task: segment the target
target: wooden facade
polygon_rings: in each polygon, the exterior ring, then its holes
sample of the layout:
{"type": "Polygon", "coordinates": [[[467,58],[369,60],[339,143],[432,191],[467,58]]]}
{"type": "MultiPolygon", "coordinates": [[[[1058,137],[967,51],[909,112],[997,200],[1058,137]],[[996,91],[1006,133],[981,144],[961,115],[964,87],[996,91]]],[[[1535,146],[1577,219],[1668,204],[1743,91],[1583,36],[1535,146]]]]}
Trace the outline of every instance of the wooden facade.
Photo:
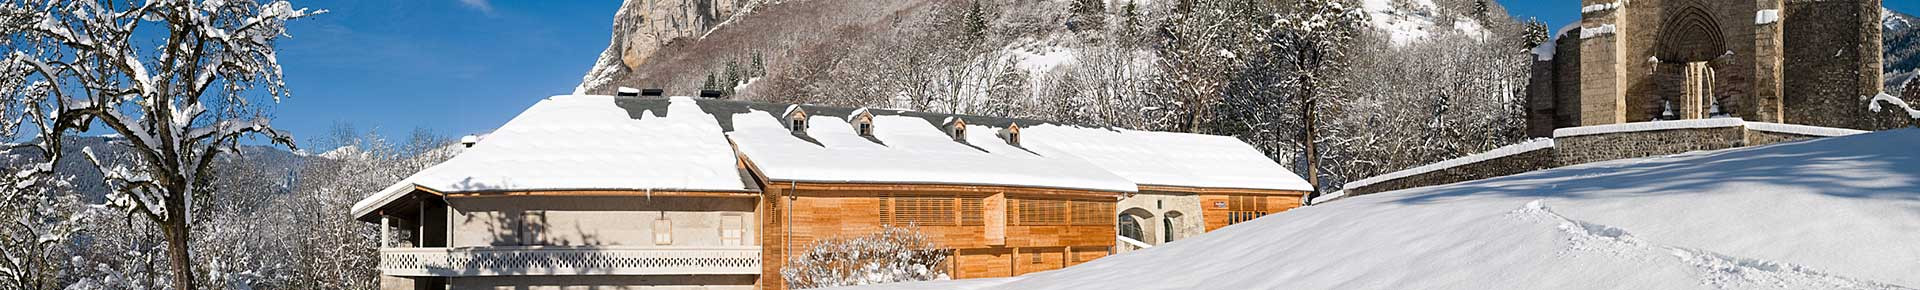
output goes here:
{"type": "Polygon", "coordinates": [[[1113,205],[1121,193],[1077,190],[987,186],[886,184],[838,184],[776,181],[763,184],[761,208],[763,273],[761,279],[763,289],[785,289],[780,271],[790,253],[804,251],[817,241],[866,235],[877,232],[885,225],[913,226],[943,248],[955,253],[945,270],[955,279],[1005,277],[1066,267],[1105,256],[1114,245],[1115,225],[1113,205]]]}
{"type": "Polygon", "coordinates": [[[1142,185],[1141,190],[1146,191],[1177,192],[1197,194],[1200,198],[1201,215],[1204,220],[1204,231],[1209,232],[1234,224],[1281,212],[1301,206],[1307,192],[1298,191],[1250,189],[1206,188],[1142,185]]]}

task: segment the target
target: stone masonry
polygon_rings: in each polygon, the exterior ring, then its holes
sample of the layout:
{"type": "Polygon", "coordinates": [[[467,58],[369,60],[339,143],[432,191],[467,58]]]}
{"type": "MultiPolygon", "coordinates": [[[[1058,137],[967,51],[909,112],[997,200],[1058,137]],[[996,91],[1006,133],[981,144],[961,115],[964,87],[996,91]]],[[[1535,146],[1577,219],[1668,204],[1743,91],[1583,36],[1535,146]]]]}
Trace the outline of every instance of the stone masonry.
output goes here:
{"type": "Polygon", "coordinates": [[[1706,117],[1717,114],[1757,121],[1872,130],[1900,126],[1899,120],[1865,112],[1865,98],[1881,91],[1880,0],[1765,0],[1743,1],[1692,0],[1582,0],[1582,20],[1559,35],[1552,50],[1540,50],[1528,91],[1528,134],[1543,138],[1558,128],[1706,117]]]}

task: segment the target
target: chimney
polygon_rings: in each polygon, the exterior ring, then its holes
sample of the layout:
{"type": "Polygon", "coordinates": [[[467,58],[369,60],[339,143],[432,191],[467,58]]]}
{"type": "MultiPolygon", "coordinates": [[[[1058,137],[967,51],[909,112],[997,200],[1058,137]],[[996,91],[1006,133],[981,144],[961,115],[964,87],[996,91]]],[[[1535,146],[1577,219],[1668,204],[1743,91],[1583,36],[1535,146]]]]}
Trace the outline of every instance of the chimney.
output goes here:
{"type": "Polygon", "coordinates": [[[628,87],[619,87],[616,96],[629,97],[638,96],[642,93],[640,90],[628,87]]]}
{"type": "Polygon", "coordinates": [[[477,144],[480,138],[475,135],[468,135],[461,137],[460,142],[465,148],[470,148],[477,144]]]}
{"type": "Polygon", "coordinates": [[[721,97],[721,92],[718,90],[703,90],[699,93],[701,98],[713,99],[717,99],[721,97]]]}
{"type": "Polygon", "coordinates": [[[640,91],[640,96],[655,97],[663,96],[663,89],[653,88],[645,89],[640,91]]]}

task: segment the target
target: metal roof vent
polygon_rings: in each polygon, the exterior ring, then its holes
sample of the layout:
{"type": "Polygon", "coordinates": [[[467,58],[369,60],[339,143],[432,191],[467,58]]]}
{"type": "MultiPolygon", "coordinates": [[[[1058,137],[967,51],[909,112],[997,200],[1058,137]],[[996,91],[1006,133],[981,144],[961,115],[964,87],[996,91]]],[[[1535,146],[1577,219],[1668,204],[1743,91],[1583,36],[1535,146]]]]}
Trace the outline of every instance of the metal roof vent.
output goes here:
{"type": "Polygon", "coordinates": [[[664,90],[657,88],[650,88],[648,89],[644,89],[640,90],[640,95],[650,97],[659,97],[664,95],[664,90]]]}
{"type": "Polygon", "coordinates": [[[699,93],[701,98],[713,99],[717,99],[722,97],[721,91],[717,90],[703,90],[699,93]]]}
{"type": "Polygon", "coordinates": [[[616,96],[630,97],[639,96],[642,92],[638,89],[627,87],[619,87],[617,90],[616,96]]]}

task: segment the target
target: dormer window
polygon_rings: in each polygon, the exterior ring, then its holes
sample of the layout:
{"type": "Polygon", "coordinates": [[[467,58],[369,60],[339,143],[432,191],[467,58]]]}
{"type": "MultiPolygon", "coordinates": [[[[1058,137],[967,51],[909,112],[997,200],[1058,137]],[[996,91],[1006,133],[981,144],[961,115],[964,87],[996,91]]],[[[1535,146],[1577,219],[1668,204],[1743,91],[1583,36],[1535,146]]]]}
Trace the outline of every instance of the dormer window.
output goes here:
{"type": "Polygon", "coordinates": [[[861,108],[852,112],[849,118],[854,127],[855,132],[860,136],[865,137],[873,137],[873,115],[865,108],[861,108]]]}
{"type": "Polygon", "coordinates": [[[1018,124],[1010,124],[1009,126],[1001,130],[998,135],[1005,140],[1008,145],[1017,146],[1015,147],[1021,146],[1020,133],[1020,128],[1018,124]]]}
{"type": "Polygon", "coordinates": [[[791,133],[797,135],[805,135],[808,127],[807,121],[808,115],[805,110],[797,105],[790,105],[783,115],[787,121],[787,126],[791,133]]]}
{"type": "Polygon", "coordinates": [[[967,142],[966,135],[966,122],[962,119],[950,117],[945,123],[948,130],[948,132],[954,141],[963,143],[967,142]]]}

